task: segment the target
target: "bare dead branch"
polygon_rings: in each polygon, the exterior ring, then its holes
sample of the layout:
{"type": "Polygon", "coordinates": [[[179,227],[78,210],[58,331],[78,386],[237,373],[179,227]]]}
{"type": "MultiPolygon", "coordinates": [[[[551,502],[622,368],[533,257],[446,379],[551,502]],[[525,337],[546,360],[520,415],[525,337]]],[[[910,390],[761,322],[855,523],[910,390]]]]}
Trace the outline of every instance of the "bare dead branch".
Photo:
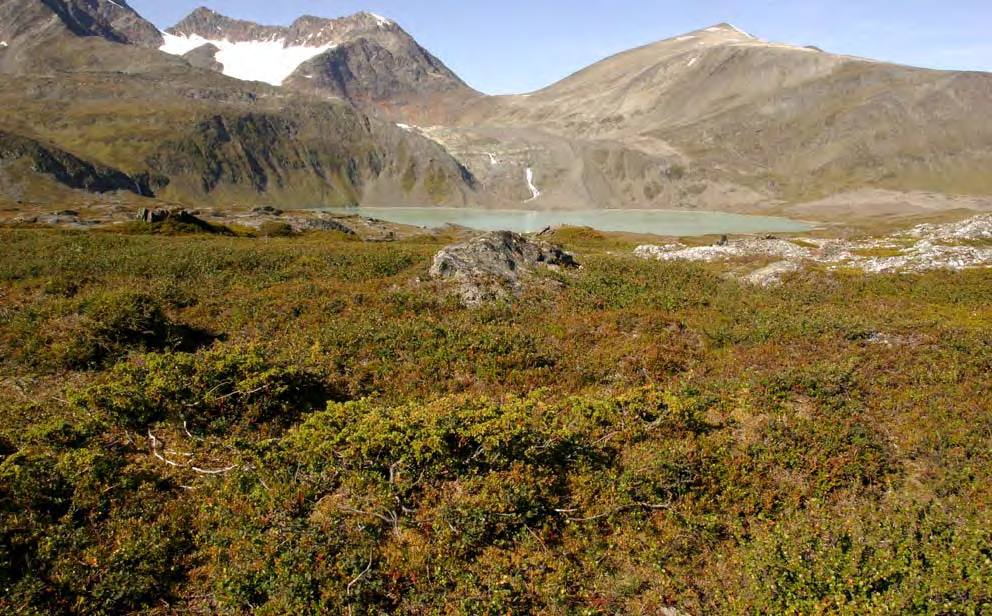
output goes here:
{"type": "Polygon", "coordinates": [[[554,509],[556,513],[566,515],[567,520],[573,522],[586,522],[600,519],[626,511],[631,509],[642,508],[654,510],[667,509],[671,508],[671,502],[655,504],[643,502],[637,502],[630,504],[614,508],[611,510],[600,514],[583,517],[575,517],[567,516],[567,514],[582,511],[579,509],[554,509]]]}
{"type": "MultiPolygon", "coordinates": [[[[159,439],[149,430],[148,435],[150,442],[153,456],[168,465],[177,468],[187,468],[199,474],[208,475],[223,475],[239,468],[238,465],[217,469],[205,469],[194,466],[190,463],[182,464],[169,459],[162,455],[159,451],[159,446],[165,444],[159,439]]],[[[180,455],[192,458],[194,454],[181,453],[169,450],[165,452],[175,455],[180,455]]]]}
{"type": "Polygon", "coordinates": [[[268,385],[264,385],[257,388],[247,391],[235,391],[225,395],[216,398],[216,401],[222,401],[231,398],[235,396],[246,396],[263,391],[269,387],[268,385]]]}
{"type": "Polygon", "coordinates": [[[195,440],[202,441],[203,439],[199,437],[194,436],[189,430],[188,428],[187,421],[183,420],[183,429],[185,433],[190,439],[195,440]]]}
{"type": "Polygon", "coordinates": [[[366,568],[355,578],[346,586],[347,592],[349,596],[353,585],[357,583],[371,570],[373,562],[374,554],[370,556],[369,562],[366,568]]]}
{"type": "Polygon", "coordinates": [[[159,453],[158,449],[160,441],[149,430],[148,435],[150,440],[153,456],[170,466],[177,467],[183,466],[178,463],[168,459],[159,453]]]}
{"type": "Polygon", "coordinates": [[[390,525],[397,539],[401,539],[399,520],[399,515],[394,511],[387,511],[385,514],[377,512],[367,512],[343,506],[339,508],[342,512],[357,515],[362,515],[375,517],[390,525]]]}
{"type": "Polygon", "coordinates": [[[239,468],[238,464],[229,467],[220,469],[202,469],[194,466],[188,467],[196,473],[207,475],[222,475],[233,471],[239,468]]]}

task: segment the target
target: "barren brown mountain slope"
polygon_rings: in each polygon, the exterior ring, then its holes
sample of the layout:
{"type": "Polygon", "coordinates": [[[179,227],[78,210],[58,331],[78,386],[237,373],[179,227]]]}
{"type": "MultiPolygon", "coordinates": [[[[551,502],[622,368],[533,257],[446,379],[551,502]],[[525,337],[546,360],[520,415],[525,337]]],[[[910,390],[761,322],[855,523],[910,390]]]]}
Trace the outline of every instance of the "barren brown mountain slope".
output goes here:
{"type": "Polygon", "coordinates": [[[533,131],[600,144],[612,151],[635,151],[668,170],[668,184],[627,168],[602,170],[618,187],[612,192],[657,205],[657,195],[670,206],[772,209],[863,188],[986,196],[992,194],[992,125],[983,120],[992,110],[992,74],[918,69],[759,40],[725,23],[613,56],[541,91],[526,95],[489,98],[467,108],[457,124],[464,126],[533,131]],[[748,200],[735,197],[726,188],[733,187],[748,200]]]}

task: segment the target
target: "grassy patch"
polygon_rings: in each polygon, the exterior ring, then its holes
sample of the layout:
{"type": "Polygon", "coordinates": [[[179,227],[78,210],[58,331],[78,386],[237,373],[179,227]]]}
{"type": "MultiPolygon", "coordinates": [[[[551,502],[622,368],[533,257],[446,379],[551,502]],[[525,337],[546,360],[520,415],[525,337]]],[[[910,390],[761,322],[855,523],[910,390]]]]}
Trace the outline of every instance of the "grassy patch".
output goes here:
{"type": "Polygon", "coordinates": [[[903,256],[905,253],[905,248],[899,247],[874,247],[872,248],[863,248],[851,250],[851,254],[861,257],[872,258],[886,258],[903,256]]]}

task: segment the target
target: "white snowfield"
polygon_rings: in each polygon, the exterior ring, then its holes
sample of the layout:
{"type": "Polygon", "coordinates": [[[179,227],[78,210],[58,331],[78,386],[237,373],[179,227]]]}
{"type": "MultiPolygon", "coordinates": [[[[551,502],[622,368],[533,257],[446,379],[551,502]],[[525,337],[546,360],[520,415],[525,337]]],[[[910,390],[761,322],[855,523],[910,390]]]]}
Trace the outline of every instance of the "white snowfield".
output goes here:
{"type": "Polygon", "coordinates": [[[212,44],[220,49],[215,59],[223,65],[223,74],[238,79],[248,81],[258,81],[280,86],[302,63],[338,46],[333,44],[318,47],[304,46],[286,46],[284,39],[232,43],[228,40],[214,40],[206,39],[198,35],[180,36],[162,32],[165,42],[159,49],[173,55],[183,55],[206,44],[212,44]]]}

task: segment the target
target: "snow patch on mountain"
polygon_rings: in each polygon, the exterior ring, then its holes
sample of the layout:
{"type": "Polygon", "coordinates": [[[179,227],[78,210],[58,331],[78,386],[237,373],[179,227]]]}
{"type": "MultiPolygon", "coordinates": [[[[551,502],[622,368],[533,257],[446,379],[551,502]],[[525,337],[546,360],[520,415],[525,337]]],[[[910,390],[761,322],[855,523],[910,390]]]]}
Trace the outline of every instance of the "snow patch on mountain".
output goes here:
{"type": "Polygon", "coordinates": [[[174,55],[183,55],[206,44],[213,44],[220,50],[216,56],[216,60],[223,65],[223,74],[243,81],[258,81],[278,86],[296,70],[301,64],[333,48],[337,45],[311,46],[286,46],[285,41],[281,39],[264,41],[231,42],[227,40],[213,40],[204,38],[198,35],[174,35],[162,32],[165,41],[159,50],[174,55]]]}
{"type": "Polygon", "coordinates": [[[735,32],[744,36],[751,39],[757,38],[741,29],[731,24],[721,24],[721,25],[710,27],[705,29],[706,32],[726,32],[730,31],[735,32]]]}
{"type": "Polygon", "coordinates": [[[727,24],[730,29],[735,31],[749,38],[753,39],[757,37],[755,37],[747,32],[737,27],[732,24],[727,24]]]}
{"type": "Polygon", "coordinates": [[[163,32],[164,43],[159,50],[172,55],[183,55],[203,45],[211,42],[197,35],[188,36],[178,36],[163,32]]]}
{"type": "Polygon", "coordinates": [[[394,25],[393,21],[377,14],[370,12],[365,13],[374,19],[375,19],[377,23],[380,28],[387,28],[394,25]]]}

